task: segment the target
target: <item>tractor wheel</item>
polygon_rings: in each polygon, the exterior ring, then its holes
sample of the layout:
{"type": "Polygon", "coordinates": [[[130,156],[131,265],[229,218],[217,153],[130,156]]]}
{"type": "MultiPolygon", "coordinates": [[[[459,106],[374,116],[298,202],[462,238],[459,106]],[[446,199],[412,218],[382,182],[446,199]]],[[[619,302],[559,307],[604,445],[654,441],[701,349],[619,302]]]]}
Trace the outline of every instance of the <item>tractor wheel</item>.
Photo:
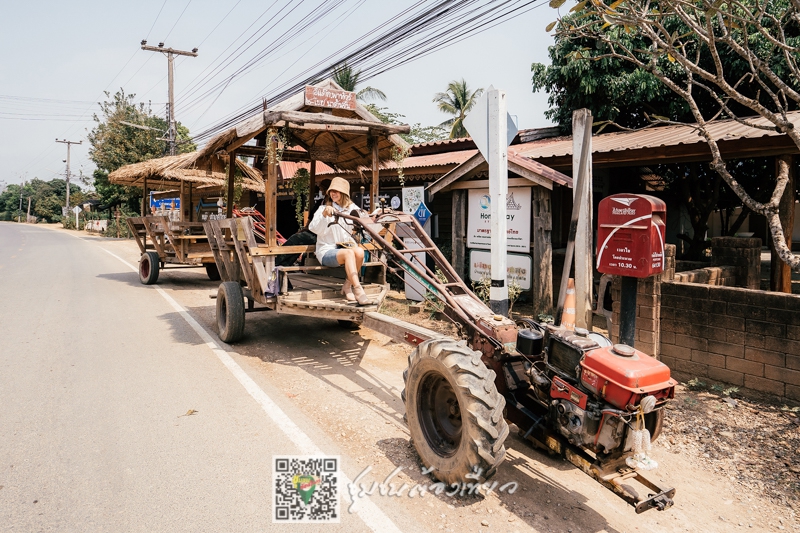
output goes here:
{"type": "Polygon", "coordinates": [[[466,482],[468,473],[474,479],[482,482],[493,475],[506,454],[504,443],[510,430],[503,416],[505,400],[495,388],[495,373],[482,362],[480,352],[471,350],[465,343],[447,339],[432,339],[419,345],[410,355],[408,367],[404,374],[405,387],[402,396],[406,409],[406,419],[413,443],[426,469],[434,468],[433,475],[446,484],[466,482]]]}
{"type": "Polygon", "coordinates": [[[651,442],[654,442],[659,436],[663,428],[664,412],[664,408],[650,412],[644,415],[645,428],[649,431],[651,442]]]}
{"type": "Polygon", "coordinates": [[[243,291],[238,282],[223,282],[219,287],[216,302],[216,313],[219,337],[224,342],[229,343],[236,342],[242,338],[244,332],[245,320],[245,312],[243,291]]]}
{"type": "Polygon", "coordinates": [[[155,284],[158,281],[160,260],[158,253],[154,251],[146,251],[141,257],[139,264],[139,275],[141,283],[147,285],[155,284]]]}
{"type": "Polygon", "coordinates": [[[205,268],[208,278],[213,281],[217,281],[221,279],[221,277],[216,263],[205,263],[205,268]]]}

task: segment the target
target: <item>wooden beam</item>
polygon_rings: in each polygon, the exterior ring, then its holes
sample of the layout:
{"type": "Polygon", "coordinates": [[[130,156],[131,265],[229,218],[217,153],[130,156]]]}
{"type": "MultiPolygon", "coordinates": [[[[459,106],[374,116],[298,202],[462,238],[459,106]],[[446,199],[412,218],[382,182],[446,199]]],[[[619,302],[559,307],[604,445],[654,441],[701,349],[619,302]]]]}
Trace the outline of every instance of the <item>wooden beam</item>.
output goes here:
{"type": "MultiPolygon", "coordinates": [[[[489,187],[489,179],[484,180],[477,180],[456,182],[441,190],[440,192],[444,192],[452,190],[484,189],[489,187]]],[[[508,181],[508,187],[526,187],[537,186],[526,178],[510,178],[508,181]]]]}
{"type": "Polygon", "coordinates": [[[551,237],[553,212],[551,199],[552,191],[542,187],[532,187],[532,220],[533,237],[532,258],[533,264],[532,281],[532,297],[534,316],[539,313],[551,314],[553,309],[552,241],[551,237]]]}
{"type": "Polygon", "coordinates": [[[481,165],[486,163],[485,159],[482,154],[478,152],[466,161],[456,167],[436,181],[426,189],[432,195],[444,189],[449,185],[455,182],[477,168],[481,165]]]}
{"type": "Polygon", "coordinates": [[[466,223],[467,191],[463,190],[454,190],[452,193],[452,250],[452,265],[458,275],[462,280],[465,279],[465,265],[466,261],[465,248],[466,223]]]}
{"type": "Polygon", "coordinates": [[[371,198],[370,211],[374,211],[378,207],[379,183],[379,178],[380,174],[379,169],[379,141],[377,137],[372,137],[373,141],[372,152],[372,178],[370,198],[371,198]]]}
{"type": "Polygon", "coordinates": [[[526,168],[509,159],[508,164],[508,170],[531,181],[532,183],[546,188],[552,190],[553,186],[553,182],[526,168]]]}
{"type": "Polygon", "coordinates": [[[226,214],[226,218],[232,218],[233,214],[235,177],[235,170],[236,166],[235,161],[236,155],[235,151],[229,153],[229,159],[227,181],[227,191],[226,214]]]}
{"type": "Polygon", "coordinates": [[[141,216],[143,217],[149,214],[147,198],[148,195],[147,180],[146,176],[143,180],[143,194],[141,208],[141,216]]]}
{"type": "Polygon", "coordinates": [[[278,173],[277,150],[277,130],[274,128],[269,128],[267,135],[267,145],[268,149],[267,158],[267,170],[265,184],[265,216],[267,223],[267,244],[270,246],[277,246],[276,234],[277,230],[277,185],[278,173]]]}
{"type": "Polygon", "coordinates": [[[317,189],[316,178],[317,180],[316,171],[316,160],[311,160],[310,165],[310,173],[309,186],[308,199],[304,214],[304,225],[307,226],[310,221],[309,218],[311,205],[313,204],[317,189]]]}
{"type": "MultiPolygon", "coordinates": [[[[264,121],[265,125],[274,125],[280,121],[284,121],[306,126],[311,125],[352,126],[361,127],[365,127],[373,131],[383,133],[384,135],[393,134],[410,133],[410,125],[398,125],[384,124],[380,122],[375,122],[332,115],[294,111],[268,111],[264,113],[264,121]]],[[[290,124],[290,128],[295,126],[290,124]]]]}

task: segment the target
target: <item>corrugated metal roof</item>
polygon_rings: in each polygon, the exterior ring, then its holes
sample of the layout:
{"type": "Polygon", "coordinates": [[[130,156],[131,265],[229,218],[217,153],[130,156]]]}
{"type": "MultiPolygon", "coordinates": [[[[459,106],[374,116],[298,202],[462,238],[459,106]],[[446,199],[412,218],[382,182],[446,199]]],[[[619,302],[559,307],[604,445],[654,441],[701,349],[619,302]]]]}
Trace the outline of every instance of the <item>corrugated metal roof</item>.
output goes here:
{"type": "MultiPolygon", "coordinates": [[[[310,162],[279,161],[280,173],[280,177],[283,179],[291,179],[299,169],[304,168],[302,169],[310,170],[310,162]]],[[[336,173],[333,169],[321,161],[317,161],[316,166],[316,174],[325,174],[336,173]]]]}
{"type": "MultiPolygon", "coordinates": [[[[613,152],[705,143],[705,140],[692,125],[671,125],[630,132],[617,132],[592,136],[593,153],[613,152]]],[[[783,136],[775,130],[766,130],[750,127],[730,119],[710,122],[708,128],[712,138],[719,141],[783,136]]],[[[559,137],[514,146],[516,153],[527,158],[536,159],[572,155],[572,137],[559,137]]],[[[800,111],[787,113],[790,120],[796,127],[800,127],[800,111]]],[[[759,117],[752,120],[753,123],[765,126],[773,126],[766,119],[759,117]]]]}
{"type": "MultiPolygon", "coordinates": [[[[403,168],[406,172],[410,169],[451,165],[458,165],[466,161],[479,151],[474,149],[472,150],[466,150],[416,156],[410,156],[403,161],[403,168]]],[[[397,163],[392,160],[382,162],[380,169],[397,169],[397,163]]],[[[338,173],[329,167],[325,171],[321,170],[318,162],[317,174],[335,174],[338,173]]],[[[370,171],[366,167],[364,171],[370,171]]],[[[297,163],[299,166],[303,163],[297,163]]]]}

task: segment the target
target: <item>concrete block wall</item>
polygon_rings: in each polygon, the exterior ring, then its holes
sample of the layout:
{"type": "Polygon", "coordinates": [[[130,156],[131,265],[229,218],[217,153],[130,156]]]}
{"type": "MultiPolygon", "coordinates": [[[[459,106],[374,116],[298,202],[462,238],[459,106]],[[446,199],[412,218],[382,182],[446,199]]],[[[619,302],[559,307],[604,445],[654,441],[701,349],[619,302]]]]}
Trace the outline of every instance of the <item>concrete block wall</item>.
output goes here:
{"type": "Polygon", "coordinates": [[[661,283],[661,310],[660,359],[674,370],[695,377],[703,377],[800,401],[800,296],[739,288],[671,282],[661,283]]]}
{"type": "Polygon", "coordinates": [[[708,267],[675,273],[673,281],[688,283],[695,283],[708,285],[725,286],[737,286],[737,279],[738,267],[728,266],[719,266],[715,267],[708,267]]]}

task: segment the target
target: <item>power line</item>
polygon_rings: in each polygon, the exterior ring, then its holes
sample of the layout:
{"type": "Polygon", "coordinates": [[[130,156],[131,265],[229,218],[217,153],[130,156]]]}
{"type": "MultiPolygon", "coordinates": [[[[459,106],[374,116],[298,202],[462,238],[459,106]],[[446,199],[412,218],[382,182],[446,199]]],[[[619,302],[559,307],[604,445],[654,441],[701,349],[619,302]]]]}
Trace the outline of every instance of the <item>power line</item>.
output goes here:
{"type": "Polygon", "coordinates": [[[164,0],[164,2],[161,7],[148,33],[145,38],[145,40],[149,39],[149,37],[164,8],[168,0],[164,0]]]}
{"type": "Polygon", "coordinates": [[[169,37],[176,26],[189,6],[193,0],[189,0],[185,7],[172,27],[165,38],[163,39],[164,43],[169,37]]]}

